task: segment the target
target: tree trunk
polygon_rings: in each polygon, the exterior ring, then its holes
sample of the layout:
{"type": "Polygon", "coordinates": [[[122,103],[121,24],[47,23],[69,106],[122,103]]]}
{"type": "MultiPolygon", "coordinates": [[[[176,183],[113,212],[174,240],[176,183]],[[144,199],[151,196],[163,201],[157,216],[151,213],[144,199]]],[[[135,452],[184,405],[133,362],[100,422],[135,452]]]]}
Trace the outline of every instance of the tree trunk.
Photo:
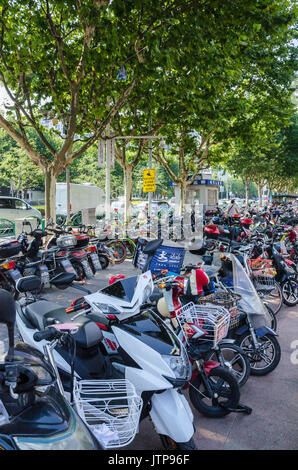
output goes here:
{"type": "Polygon", "coordinates": [[[54,173],[52,168],[49,168],[44,171],[45,177],[45,212],[46,224],[48,223],[48,219],[51,218],[55,226],[56,224],[56,183],[57,179],[54,173]]]}
{"type": "Polygon", "coordinates": [[[244,181],[245,189],[245,207],[247,211],[248,208],[249,192],[249,181],[247,179],[244,181]]]}
{"type": "Polygon", "coordinates": [[[181,180],[180,184],[179,182],[180,190],[180,203],[179,214],[181,217],[184,211],[185,204],[186,198],[186,188],[187,190],[186,180],[181,180]]]}
{"type": "Polygon", "coordinates": [[[133,170],[130,166],[126,166],[122,169],[124,170],[124,188],[125,200],[124,221],[125,223],[129,223],[131,218],[131,211],[132,191],[132,174],[133,170]]]}
{"type": "Polygon", "coordinates": [[[263,185],[261,184],[256,185],[258,186],[258,190],[259,204],[260,207],[263,207],[263,203],[262,196],[263,185]]]}

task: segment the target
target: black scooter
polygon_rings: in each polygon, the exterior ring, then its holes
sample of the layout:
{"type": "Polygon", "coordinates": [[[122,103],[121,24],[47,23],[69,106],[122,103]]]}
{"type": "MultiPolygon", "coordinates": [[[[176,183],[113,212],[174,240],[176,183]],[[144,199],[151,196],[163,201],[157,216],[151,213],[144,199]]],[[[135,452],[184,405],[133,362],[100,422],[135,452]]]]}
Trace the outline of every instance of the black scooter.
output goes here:
{"type": "Polygon", "coordinates": [[[7,325],[9,338],[9,351],[4,361],[0,363],[0,450],[93,450],[102,448],[84,423],[67,402],[57,386],[57,378],[54,371],[39,352],[21,342],[14,349],[14,328],[16,312],[14,300],[11,294],[1,289],[0,294],[1,305],[0,314],[0,322],[7,325]]]}

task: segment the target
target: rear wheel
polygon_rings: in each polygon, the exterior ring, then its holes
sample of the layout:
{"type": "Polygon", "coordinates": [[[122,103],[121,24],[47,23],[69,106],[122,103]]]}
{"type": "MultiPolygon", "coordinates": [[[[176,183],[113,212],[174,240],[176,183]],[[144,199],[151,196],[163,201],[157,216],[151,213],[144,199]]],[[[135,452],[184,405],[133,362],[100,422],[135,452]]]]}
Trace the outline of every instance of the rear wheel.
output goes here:
{"type": "Polygon", "coordinates": [[[82,266],[79,262],[75,261],[72,261],[72,264],[74,269],[76,273],[76,280],[79,281],[85,282],[86,280],[86,275],[84,270],[82,266]]]}
{"type": "Polygon", "coordinates": [[[98,254],[99,261],[103,270],[107,268],[109,265],[109,260],[107,256],[99,255],[98,254]]]}
{"type": "Polygon", "coordinates": [[[115,264],[121,264],[126,258],[126,249],[124,244],[120,241],[114,240],[116,241],[113,241],[107,242],[107,246],[108,246],[112,249],[113,253],[114,259],[115,264]]]}
{"type": "Polygon", "coordinates": [[[275,281],[273,287],[272,285],[272,290],[270,290],[267,294],[266,292],[261,290],[260,293],[257,288],[257,291],[265,304],[270,307],[274,314],[278,313],[282,307],[283,303],[283,295],[282,290],[279,284],[275,281]]]}
{"type": "Polygon", "coordinates": [[[272,330],[276,331],[277,329],[277,320],[276,316],[273,312],[271,308],[266,304],[264,304],[265,307],[268,313],[270,320],[270,326],[272,330]]]}
{"type": "Polygon", "coordinates": [[[136,247],[136,245],[131,239],[127,238],[123,240],[123,242],[125,245],[126,251],[126,255],[127,259],[132,259],[134,255],[136,247]]]}
{"type": "MultiPolygon", "coordinates": [[[[234,344],[226,343],[224,341],[219,344],[220,351],[222,355],[225,364],[220,364],[224,367],[232,374],[237,381],[239,386],[243,386],[247,381],[250,375],[250,364],[249,360],[240,347],[234,344]]],[[[218,359],[216,351],[211,351],[206,357],[206,361],[217,361],[218,359]]]]}

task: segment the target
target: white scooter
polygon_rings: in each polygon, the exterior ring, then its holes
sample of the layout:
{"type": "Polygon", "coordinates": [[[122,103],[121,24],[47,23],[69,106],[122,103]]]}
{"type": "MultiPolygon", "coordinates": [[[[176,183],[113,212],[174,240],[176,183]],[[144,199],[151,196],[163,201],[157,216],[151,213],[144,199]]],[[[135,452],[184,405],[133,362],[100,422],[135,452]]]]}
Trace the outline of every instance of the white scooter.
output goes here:
{"type": "MultiPolygon", "coordinates": [[[[144,303],[153,291],[152,273],[149,271],[139,276],[118,280],[104,289],[80,299],[70,308],[65,310],[60,305],[45,301],[17,302],[17,325],[21,336],[26,343],[43,352],[45,341],[35,342],[34,333],[41,331],[54,323],[63,323],[67,322],[79,325],[89,320],[94,320],[103,333],[102,344],[105,348],[105,354],[109,354],[114,367],[124,374],[125,378],[132,383],[143,401],[142,419],[149,415],[157,432],[160,436],[164,447],[189,450],[195,450],[193,416],[190,406],[180,390],[191,378],[191,366],[184,346],[173,332],[156,313],[145,307],[144,303]]],[[[52,353],[59,370],[70,373],[70,366],[56,349],[52,353]]]]}

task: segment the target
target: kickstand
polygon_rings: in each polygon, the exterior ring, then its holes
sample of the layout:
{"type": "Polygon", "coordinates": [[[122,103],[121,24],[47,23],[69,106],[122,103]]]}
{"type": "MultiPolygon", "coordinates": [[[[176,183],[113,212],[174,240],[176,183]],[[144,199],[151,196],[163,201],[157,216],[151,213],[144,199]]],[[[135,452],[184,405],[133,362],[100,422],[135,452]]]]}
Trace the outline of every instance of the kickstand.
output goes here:
{"type": "Polygon", "coordinates": [[[240,403],[239,403],[237,407],[235,408],[226,407],[224,404],[220,404],[220,406],[228,411],[232,412],[245,413],[249,415],[252,413],[252,408],[249,407],[240,403]]]}

